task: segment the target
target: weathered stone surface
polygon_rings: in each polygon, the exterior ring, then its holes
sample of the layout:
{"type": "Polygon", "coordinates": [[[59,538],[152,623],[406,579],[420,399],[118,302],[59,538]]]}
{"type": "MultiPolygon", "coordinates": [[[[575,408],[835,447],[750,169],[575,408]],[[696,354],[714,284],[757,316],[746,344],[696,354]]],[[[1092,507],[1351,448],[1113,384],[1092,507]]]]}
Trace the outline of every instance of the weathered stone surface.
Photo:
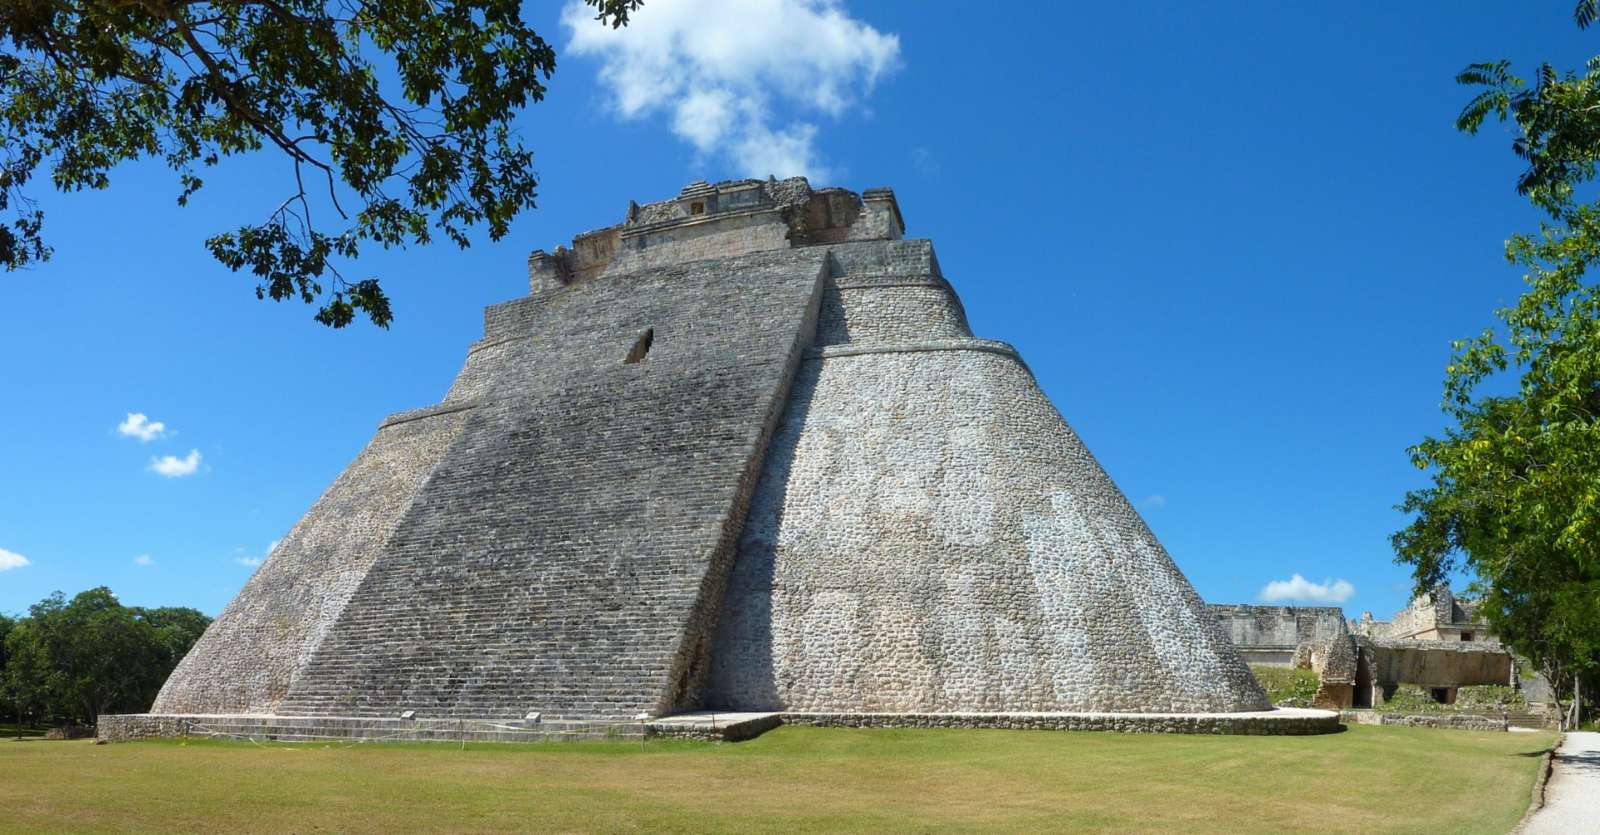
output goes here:
{"type": "Polygon", "coordinates": [[[1467,714],[1400,714],[1369,710],[1342,710],[1339,715],[1343,720],[1359,724],[1401,726],[1482,731],[1506,731],[1509,725],[1505,717],[1467,714]]]}
{"type": "Polygon", "coordinates": [[[1428,687],[1458,686],[1513,683],[1511,656],[1497,643],[1463,643],[1428,640],[1390,640],[1357,638],[1357,648],[1367,653],[1372,665],[1372,679],[1377,682],[1392,683],[1401,682],[1428,687]]]}
{"type": "Polygon", "coordinates": [[[169,677],[151,710],[160,713],[269,713],[276,710],[388,541],[417,493],[464,424],[467,412],[453,409],[428,416],[387,421],[367,447],[284,538],[169,677]]]}
{"type": "Polygon", "coordinates": [[[459,719],[418,719],[324,716],[147,714],[102,715],[94,732],[101,742],[121,742],[148,738],[201,737],[287,742],[357,741],[362,742],[562,742],[596,740],[641,739],[652,734],[648,724],[641,721],[563,721],[530,723],[459,719]]]}
{"type": "Polygon", "coordinates": [[[1010,345],[975,338],[928,241],[907,241],[892,192],[812,189],[802,180],[693,184],[675,199],[630,208],[625,221],[529,259],[530,297],[495,306],[442,404],[397,415],[288,537],[180,667],[156,707],[171,714],[260,714],[386,721],[409,709],[422,721],[631,716],[706,708],[794,712],[837,717],[906,713],[927,724],[1001,712],[1050,726],[1208,730],[1213,715],[1267,709],[1266,697],[1170,557],[1047,399],[1010,345]]]}
{"type": "Polygon", "coordinates": [[[555,715],[630,715],[641,710],[659,713],[694,702],[704,666],[705,637],[769,433],[802,350],[811,340],[825,252],[793,249],[577,283],[519,303],[524,336],[510,342],[489,389],[500,396],[483,400],[283,703],[284,712],[389,715],[412,708],[424,715],[519,716],[531,709],[555,715]],[[623,362],[642,334],[654,334],[644,362],[623,362]]]}
{"type": "Polygon", "coordinates": [[[821,349],[808,355],[769,453],[720,618],[708,705],[741,710],[872,712],[997,711],[1241,711],[1267,708],[1266,699],[1230,643],[1152,534],[1041,391],[1009,346],[974,339],[926,241],[852,243],[836,247],[818,333],[821,349]]]}
{"type": "Polygon", "coordinates": [[[1228,713],[1115,713],[1109,712],[1051,713],[782,713],[783,724],[846,727],[897,728],[995,728],[1021,730],[1109,731],[1129,733],[1163,733],[1237,735],[1314,735],[1338,732],[1340,715],[1334,711],[1287,708],[1264,711],[1228,713]]]}
{"type": "Polygon", "coordinates": [[[1209,604],[1208,608],[1249,664],[1291,665],[1296,648],[1307,642],[1321,642],[1349,634],[1342,610],[1337,607],[1302,607],[1232,604],[1209,604]]]}

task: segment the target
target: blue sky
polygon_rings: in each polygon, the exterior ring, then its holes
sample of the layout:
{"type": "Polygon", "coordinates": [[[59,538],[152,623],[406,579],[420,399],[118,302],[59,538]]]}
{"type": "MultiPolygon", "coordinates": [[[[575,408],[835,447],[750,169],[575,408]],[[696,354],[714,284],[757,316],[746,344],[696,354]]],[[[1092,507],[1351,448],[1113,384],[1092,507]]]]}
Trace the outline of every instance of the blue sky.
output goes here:
{"type": "Polygon", "coordinates": [[[108,585],[128,603],[222,609],[267,551],[365,444],[385,414],[438,401],[480,329],[483,306],[525,294],[525,254],[621,219],[628,200],[664,199],[690,180],[810,172],[816,185],[895,187],[912,236],[931,238],[978,335],[1015,343],[1053,399],[1209,601],[1253,602],[1272,580],[1345,581],[1347,612],[1390,613],[1405,603],[1410,579],[1393,561],[1386,537],[1404,522],[1392,506],[1424,477],[1409,466],[1404,447],[1443,425],[1437,407],[1449,340],[1478,332],[1520,290],[1519,275],[1500,257],[1505,237],[1538,221],[1511,190],[1517,167],[1501,127],[1469,139],[1450,127],[1467,94],[1451,78],[1467,62],[1501,57],[1574,66],[1599,49],[1570,23],[1571,3],[1348,3],[1334,7],[1276,3],[1015,4],[777,0],[649,0],[636,28],[599,36],[555,3],[529,4],[529,18],[563,50],[548,98],[519,120],[542,177],[539,202],[500,243],[372,253],[349,272],[381,275],[396,305],[395,327],[324,330],[301,305],[256,302],[250,279],[226,272],[201,247],[205,236],[264,217],[283,197],[288,167],[272,155],[226,162],[185,210],[175,207],[177,183],[159,163],[117,169],[109,192],[39,195],[57,256],[50,263],[0,279],[0,612],[18,611],[52,591],[108,585]],[[165,425],[146,442],[117,430],[131,412],[165,425]]]}

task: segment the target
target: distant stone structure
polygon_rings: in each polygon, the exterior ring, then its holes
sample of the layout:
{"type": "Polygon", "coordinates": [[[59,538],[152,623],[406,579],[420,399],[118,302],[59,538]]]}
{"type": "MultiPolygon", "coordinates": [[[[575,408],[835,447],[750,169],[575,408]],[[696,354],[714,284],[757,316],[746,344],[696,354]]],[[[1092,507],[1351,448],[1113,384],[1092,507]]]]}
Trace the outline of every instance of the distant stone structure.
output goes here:
{"type": "Polygon", "coordinates": [[[1299,607],[1238,604],[1209,604],[1208,608],[1240,651],[1247,663],[1289,667],[1298,647],[1308,643],[1346,636],[1348,632],[1343,611],[1337,607],[1299,607]]]}
{"type": "MultiPolygon", "coordinates": [[[[1475,602],[1459,599],[1447,585],[1441,584],[1428,593],[1415,598],[1389,621],[1375,621],[1369,611],[1348,624],[1353,633],[1376,643],[1413,642],[1408,663],[1411,667],[1432,671],[1424,674],[1430,681],[1415,680],[1426,687],[1435,699],[1447,703],[1455,702],[1457,688],[1467,682],[1466,678],[1485,679],[1498,676],[1506,665],[1510,665],[1509,681],[1495,682],[1513,684],[1521,690],[1528,703],[1538,711],[1545,711],[1554,702],[1548,682],[1540,675],[1522,672],[1517,658],[1504,649],[1484,618],[1478,614],[1475,602]],[[1456,648],[1452,654],[1431,646],[1431,642],[1475,644],[1479,646],[1456,648]],[[1428,660],[1430,649],[1436,654],[1428,660]]],[[[1396,655],[1392,663],[1402,663],[1396,655]]]]}
{"type": "MultiPolygon", "coordinates": [[[[902,240],[903,218],[890,190],[814,189],[802,179],[690,184],[675,199],[628,207],[625,221],[529,258],[530,296],[488,308],[483,333],[441,404],[395,415],[285,538],[170,677],[150,720],[203,715],[350,717],[349,732],[369,717],[511,721],[533,715],[580,720],[720,711],[770,711],[817,723],[959,724],[973,714],[1115,714],[1110,718],[989,718],[978,725],[1242,730],[1270,706],[1231,642],[1143,521],[1057,412],[1009,344],[976,338],[928,240],[902,240]]],[[[1333,721],[1300,715],[1288,733],[1330,729],[1333,721]]],[[[138,736],[137,717],[124,717],[120,733],[138,736]]]]}
{"type": "Polygon", "coordinates": [[[1417,640],[1498,643],[1486,624],[1476,613],[1474,604],[1459,600],[1447,585],[1440,585],[1430,593],[1416,597],[1389,622],[1375,621],[1370,612],[1363,612],[1360,620],[1351,620],[1348,625],[1352,633],[1372,638],[1395,640],[1417,640]]]}
{"type": "Polygon", "coordinates": [[[1325,708],[1370,707],[1383,704],[1402,683],[1419,686],[1440,703],[1452,703],[1461,686],[1493,684],[1525,686],[1531,702],[1542,692],[1537,681],[1519,680],[1513,671],[1514,660],[1476,615],[1471,603],[1459,600],[1446,585],[1416,599],[1390,621],[1375,621],[1370,612],[1347,622],[1337,607],[1291,607],[1212,604],[1208,607],[1249,663],[1307,668],[1317,672],[1322,685],[1313,704],[1325,708]]]}

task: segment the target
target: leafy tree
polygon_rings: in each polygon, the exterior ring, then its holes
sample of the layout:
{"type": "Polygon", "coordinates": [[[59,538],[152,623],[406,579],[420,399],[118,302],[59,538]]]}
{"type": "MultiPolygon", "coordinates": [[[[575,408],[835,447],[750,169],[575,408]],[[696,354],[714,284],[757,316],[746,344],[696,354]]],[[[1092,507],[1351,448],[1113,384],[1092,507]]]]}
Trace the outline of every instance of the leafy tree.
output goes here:
{"type": "MultiPolygon", "coordinates": [[[[437,234],[465,248],[478,225],[499,240],[518,211],[534,206],[536,181],[531,155],[510,126],[519,108],[542,99],[555,65],[555,51],[521,20],[521,0],[7,0],[0,4],[0,209],[15,213],[9,225],[0,222],[0,262],[9,270],[49,258],[41,212],[26,190],[41,167],[60,191],[107,188],[111,169],[123,161],[158,157],[176,172],[180,206],[204,185],[199,172],[227,157],[269,148],[285,158],[285,196],[261,223],[219,233],[205,243],[220,263],[255,276],[257,297],[321,303],[315,319],[334,328],[347,325],[358,311],[381,327],[392,321],[389,301],[375,278],[347,280],[334,261],[356,258],[364,242],[386,247],[428,243],[437,234]]],[[[641,0],[585,0],[605,23],[622,27],[641,0]]]]}
{"type": "Polygon", "coordinates": [[[122,606],[108,588],[101,587],[83,592],[68,601],[59,591],[29,608],[29,614],[12,629],[7,641],[10,656],[8,670],[19,698],[51,717],[91,725],[98,715],[110,712],[140,712],[147,710],[162,683],[210,621],[196,610],[171,608],[149,610],[122,606]]]}
{"type": "MultiPolygon", "coordinates": [[[[1393,538],[1399,561],[1413,566],[1419,592],[1460,568],[1475,574],[1485,616],[1502,640],[1535,663],[1562,694],[1600,677],[1600,290],[1590,270],[1600,256],[1600,203],[1595,200],[1596,165],[1600,160],[1600,59],[1598,55],[1581,71],[1560,72],[1546,64],[1537,68],[1531,84],[1514,74],[1506,60],[1469,65],[1456,80],[1479,89],[1457,119],[1458,129],[1473,134],[1491,117],[1515,126],[1514,153],[1526,163],[1516,190],[1547,215],[1536,233],[1512,235],[1506,246],[1506,258],[1526,271],[1527,289],[1515,305],[1497,312],[1502,324],[1455,344],[1446,372],[1444,409],[1454,424],[1440,437],[1429,437],[1409,450],[1415,465],[1432,473],[1432,485],[1408,494],[1400,508],[1415,518],[1393,538]]],[[[1574,17],[1585,29],[1600,17],[1600,0],[1582,0],[1574,17]]]]}
{"type": "Polygon", "coordinates": [[[52,608],[66,605],[63,596],[58,592],[30,608],[30,616],[21,618],[14,623],[7,636],[7,661],[5,685],[18,713],[20,726],[22,713],[28,713],[46,717],[53,715],[50,703],[57,677],[50,670],[42,623],[31,615],[52,608]]]}
{"type": "Polygon", "coordinates": [[[16,620],[0,613],[0,708],[9,708],[15,713],[18,737],[21,738],[23,721],[23,703],[19,693],[12,685],[10,674],[10,652],[8,648],[8,636],[14,631],[16,620]]]}
{"type": "Polygon", "coordinates": [[[134,607],[132,611],[138,620],[151,627],[155,641],[154,662],[145,672],[138,692],[131,697],[132,713],[147,710],[172,671],[198,640],[212,620],[196,609],[183,607],[167,607],[148,609],[134,607]]]}

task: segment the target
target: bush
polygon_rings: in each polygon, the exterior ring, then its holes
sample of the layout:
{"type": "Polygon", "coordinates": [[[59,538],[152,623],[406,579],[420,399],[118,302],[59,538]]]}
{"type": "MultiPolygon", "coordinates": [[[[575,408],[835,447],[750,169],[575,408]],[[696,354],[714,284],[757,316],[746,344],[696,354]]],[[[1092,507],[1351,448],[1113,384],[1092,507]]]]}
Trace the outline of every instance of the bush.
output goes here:
{"type": "Polygon", "coordinates": [[[1527,704],[1523,694],[1515,688],[1508,685],[1483,685],[1458,688],[1456,704],[1449,706],[1465,712],[1500,712],[1525,710],[1527,704]]]}
{"type": "Polygon", "coordinates": [[[1515,688],[1505,685],[1489,685],[1458,687],[1456,703],[1444,705],[1433,700],[1426,689],[1417,685],[1401,684],[1389,700],[1375,709],[1386,712],[1409,714],[1433,714],[1450,713],[1473,714],[1492,714],[1526,709],[1525,699],[1515,688]]]}
{"type": "Polygon", "coordinates": [[[1275,705],[1287,707],[1310,707],[1320,684],[1319,678],[1313,670],[1286,667],[1259,665],[1251,665],[1250,669],[1267,693],[1269,700],[1275,705]]]}

